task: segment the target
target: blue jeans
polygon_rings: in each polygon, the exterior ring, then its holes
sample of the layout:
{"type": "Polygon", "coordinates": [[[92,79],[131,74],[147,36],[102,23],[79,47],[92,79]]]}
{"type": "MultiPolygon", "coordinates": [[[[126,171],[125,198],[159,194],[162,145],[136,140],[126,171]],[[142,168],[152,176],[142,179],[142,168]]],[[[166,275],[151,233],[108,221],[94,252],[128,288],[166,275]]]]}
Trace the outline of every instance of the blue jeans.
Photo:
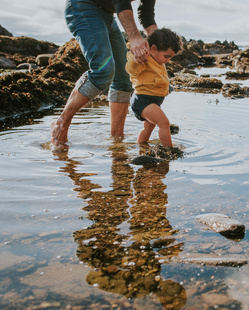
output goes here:
{"type": "Polygon", "coordinates": [[[132,86],[128,74],[125,69],[127,48],[123,36],[119,29],[115,19],[112,15],[104,11],[89,0],[67,0],[65,10],[65,18],[69,29],[79,43],[81,49],[85,58],[89,65],[89,70],[77,81],[76,86],[79,91],[90,99],[94,98],[102,91],[109,87],[108,100],[114,102],[121,102],[125,103],[129,102],[132,86]]]}

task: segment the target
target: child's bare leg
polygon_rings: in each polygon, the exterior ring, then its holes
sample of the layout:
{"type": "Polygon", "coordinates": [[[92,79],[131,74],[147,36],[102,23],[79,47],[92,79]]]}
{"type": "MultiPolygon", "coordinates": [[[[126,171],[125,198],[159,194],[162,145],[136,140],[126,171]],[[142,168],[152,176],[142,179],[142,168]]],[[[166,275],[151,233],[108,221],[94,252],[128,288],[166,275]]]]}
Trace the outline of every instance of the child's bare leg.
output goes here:
{"type": "Polygon", "coordinates": [[[155,124],[150,123],[149,121],[145,120],[143,123],[143,128],[140,132],[137,140],[138,143],[144,143],[148,141],[152,132],[155,127],[155,124]]]}
{"type": "Polygon", "coordinates": [[[164,146],[173,147],[172,143],[170,129],[170,123],[168,119],[165,114],[159,106],[155,104],[151,104],[148,106],[142,111],[141,116],[149,122],[149,123],[157,125],[159,128],[159,137],[162,144],[164,146]]]}

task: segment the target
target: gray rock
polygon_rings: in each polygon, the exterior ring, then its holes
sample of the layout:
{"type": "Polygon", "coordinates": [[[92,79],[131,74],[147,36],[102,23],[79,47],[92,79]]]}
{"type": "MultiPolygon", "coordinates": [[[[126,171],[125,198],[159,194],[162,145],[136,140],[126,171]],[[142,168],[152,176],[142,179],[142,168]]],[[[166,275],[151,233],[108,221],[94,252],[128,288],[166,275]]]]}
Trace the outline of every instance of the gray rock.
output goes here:
{"type": "Polygon", "coordinates": [[[226,215],[222,214],[214,213],[210,213],[206,214],[198,215],[196,218],[199,222],[205,224],[213,230],[213,231],[224,234],[240,234],[244,232],[245,231],[245,227],[242,223],[237,220],[235,220],[226,215]]]}
{"type": "Polygon", "coordinates": [[[16,64],[14,63],[15,62],[7,58],[2,56],[1,58],[0,56],[0,68],[7,69],[14,69],[16,68],[16,64]]]}

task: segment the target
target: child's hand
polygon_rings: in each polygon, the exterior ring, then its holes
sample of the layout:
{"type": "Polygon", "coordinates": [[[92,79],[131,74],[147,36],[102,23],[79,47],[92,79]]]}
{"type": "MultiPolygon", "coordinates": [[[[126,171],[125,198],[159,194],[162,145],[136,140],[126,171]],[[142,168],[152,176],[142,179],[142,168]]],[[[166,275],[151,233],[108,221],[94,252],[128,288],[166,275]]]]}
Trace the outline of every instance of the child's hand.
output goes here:
{"type": "Polygon", "coordinates": [[[147,60],[149,53],[149,45],[147,41],[143,38],[142,37],[138,37],[130,40],[130,49],[133,54],[135,58],[138,63],[143,63],[147,62],[147,60]]]}

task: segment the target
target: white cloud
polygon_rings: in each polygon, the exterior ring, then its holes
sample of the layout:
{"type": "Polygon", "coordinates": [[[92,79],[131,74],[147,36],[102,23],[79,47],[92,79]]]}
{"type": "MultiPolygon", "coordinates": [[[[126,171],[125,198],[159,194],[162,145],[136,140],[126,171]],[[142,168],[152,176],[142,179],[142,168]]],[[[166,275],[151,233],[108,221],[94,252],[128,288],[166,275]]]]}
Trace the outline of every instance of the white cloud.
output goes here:
{"type": "MultiPolygon", "coordinates": [[[[248,0],[208,0],[210,1],[202,0],[157,0],[156,5],[156,19],[159,27],[169,27],[176,31],[179,35],[183,35],[188,39],[201,39],[206,42],[213,42],[217,40],[222,40],[234,41],[238,44],[249,44],[249,21],[248,16],[249,8],[249,4],[248,0]]],[[[72,37],[66,25],[64,18],[64,10],[65,0],[1,0],[1,9],[0,13],[1,25],[16,36],[21,35],[31,36],[41,40],[46,40],[54,42],[65,42],[72,37]]],[[[139,0],[133,2],[135,12],[139,0]]]]}

